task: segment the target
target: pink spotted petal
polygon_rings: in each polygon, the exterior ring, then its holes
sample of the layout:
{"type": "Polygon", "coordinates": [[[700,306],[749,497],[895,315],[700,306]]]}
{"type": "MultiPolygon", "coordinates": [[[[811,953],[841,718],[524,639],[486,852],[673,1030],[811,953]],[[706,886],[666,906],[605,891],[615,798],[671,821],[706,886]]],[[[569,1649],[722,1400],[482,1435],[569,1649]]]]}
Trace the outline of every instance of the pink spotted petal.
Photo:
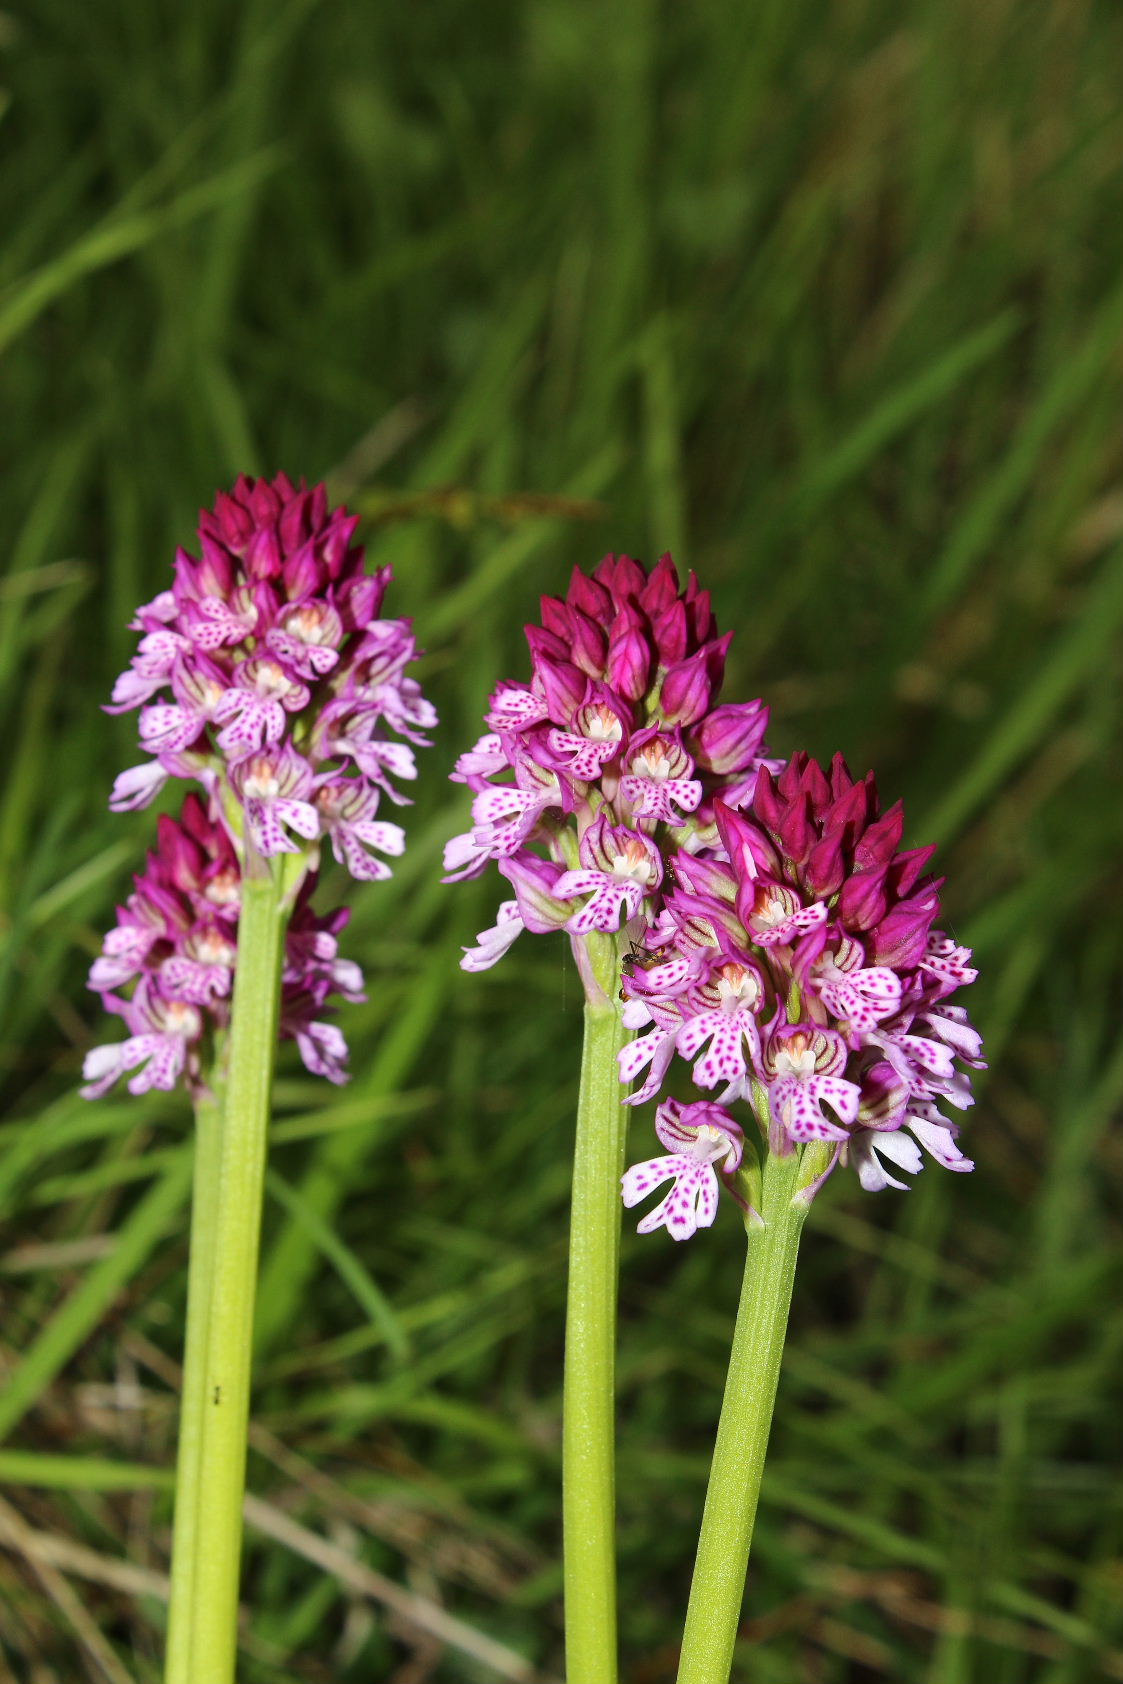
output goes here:
{"type": "Polygon", "coordinates": [[[367,844],[392,857],[398,857],[405,853],[405,834],[401,826],[388,821],[362,820],[351,827],[359,838],[367,844]]]}
{"type": "Polygon", "coordinates": [[[718,1184],[714,1169],[708,1164],[701,1164],[688,1159],[680,1159],[676,1178],[670,1190],[658,1206],[638,1223],[637,1232],[647,1234],[664,1225],[672,1238],[678,1241],[690,1239],[699,1227],[712,1225],[718,1207],[718,1184]]]}
{"type": "Polygon", "coordinates": [[[694,1064],[693,1074],[696,1084],[707,1089],[745,1076],[747,1069],[742,1042],[747,1035],[755,1052],[757,1043],[756,1025],[750,1014],[743,1012],[731,1015],[715,1012],[701,1014],[688,1020],[678,1033],[678,1049],[685,1058],[693,1057],[706,1042],[710,1042],[709,1052],[694,1064]]]}
{"type": "MultiPolygon", "coordinates": [[[[611,877],[606,874],[601,877],[599,889],[580,911],[567,921],[565,928],[574,934],[585,934],[595,930],[608,933],[616,932],[622,924],[637,913],[643,898],[643,887],[632,881],[611,877]]],[[[563,894],[558,898],[569,898],[563,894]]]]}
{"type": "Polygon", "coordinates": [[[527,690],[511,689],[501,691],[494,698],[484,720],[492,730],[520,730],[546,719],[548,712],[543,702],[527,690]]]}
{"type": "Polygon", "coordinates": [[[685,815],[695,811],[702,801],[703,787],[699,781],[686,779],[659,779],[645,778],[636,774],[627,774],[620,779],[620,794],[637,816],[651,817],[676,826],[682,823],[685,815]]]}
{"type": "MultiPolygon", "coordinates": [[[[651,1192],[670,1179],[676,1178],[690,1167],[690,1160],[679,1154],[671,1154],[642,1162],[627,1169],[621,1179],[622,1199],[626,1208],[632,1208],[651,1192]]],[[[112,1049],[98,1049],[108,1051],[112,1049]]]]}
{"type": "Polygon", "coordinates": [[[306,840],[315,840],[320,834],[321,825],[319,811],[309,803],[289,797],[281,797],[271,803],[283,823],[306,840]]]}
{"type": "Polygon", "coordinates": [[[899,1009],[901,993],[900,977],[887,967],[870,967],[849,974],[838,973],[818,984],[819,996],[828,1009],[841,1019],[847,1020],[855,1031],[863,1032],[899,1009]]]}
{"type": "Polygon", "coordinates": [[[789,917],[770,927],[762,927],[753,922],[753,937],[759,945],[766,948],[794,945],[800,937],[824,923],[827,917],[826,903],[816,902],[812,906],[801,909],[789,917]]]}
{"type": "Polygon", "coordinates": [[[300,851],[297,845],[286,835],[277,812],[277,803],[252,798],[245,803],[245,816],[255,845],[264,856],[271,857],[283,853],[295,853],[300,851]]]}
{"type": "Polygon", "coordinates": [[[392,877],[391,867],[364,848],[356,833],[357,827],[338,826],[332,829],[331,838],[334,857],[359,881],[381,881],[392,877]]]}
{"type": "Polygon", "coordinates": [[[676,1029],[654,1029],[647,1035],[632,1042],[617,1055],[621,1081],[632,1081],[650,1062],[651,1068],[647,1079],[639,1089],[623,1101],[625,1105],[634,1106],[644,1103],[658,1092],[675,1052],[676,1029]]]}
{"type": "Polygon", "coordinates": [[[567,770],[571,775],[584,781],[592,781],[599,778],[602,766],[619,752],[620,742],[592,740],[553,728],[547,735],[547,744],[553,754],[565,761],[567,770]]]}
{"type": "Polygon", "coordinates": [[[844,1140],[848,1138],[847,1131],[828,1119],[821,1110],[819,1080],[834,1081],[835,1078],[808,1079],[787,1076],[779,1078],[772,1086],[769,1095],[771,1109],[791,1139],[798,1141],[817,1140],[844,1140]]]}

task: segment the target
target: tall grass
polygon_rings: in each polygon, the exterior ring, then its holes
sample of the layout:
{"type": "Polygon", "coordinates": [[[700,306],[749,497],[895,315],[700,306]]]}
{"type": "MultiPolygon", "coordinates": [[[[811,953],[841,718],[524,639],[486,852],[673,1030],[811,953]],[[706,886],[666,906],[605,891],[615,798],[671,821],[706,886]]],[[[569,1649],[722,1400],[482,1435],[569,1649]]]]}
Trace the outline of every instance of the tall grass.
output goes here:
{"type": "MultiPolygon", "coordinates": [[[[247,1684],[486,1679],[560,1670],[557,1486],[567,1180],[580,1010],[560,944],[529,941],[484,980],[459,975],[458,947],[491,921],[494,889],[438,887],[439,841],[463,821],[463,797],[442,781],[496,675],[523,671],[519,631],[537,596],[610,547],[654,557],[669,546],[713,587],[721,624],[737,628],[728,693],[772,700],[776,748],[845,753],[906,801],[911,841],[940,840],[950,920],[982,968],[973,1006],[993,1059],[969,1128],[973,1178],[927,1173],[908,1196],[868,1197],[838,1176],[808,1223],[737,1675],[747,1681],[1065,1684],[1123,1675],[1112,1649],[1118,1570],[1111,1393],[1118,1370],[1112,1112],[1118,1101],[1118,466],[1112,426],[1119,357],[1114,13],[1081,0],[781,0],[393,6],[39,4],[0,18],[2,460],[0,1046],[8,1108],[1,1131],[0,1678],[158,1679],[189,1171],[185,1105],[175,1098],[84,1104],[73,1095],[82,1050],[103,1032],[83,976],[153,822],[105,812],[107,786],[132,753],[134,724],[97,711],[131,646],[131,608],[156,590],[201,501],[241,470],[324,476],[366,513],[373,552],[396,565],[395,611],[415,614],[444,724],[410,815],[411,849],[393,883],[358,895],[347,946],[368,971],[370,1001],[345,1013],[355,1080],[336,1094],[282,1063],[266,1234],[242,1672],[247,1684]]],[[[624,1248],[620,1467],[623,1638],[630,1684],[670,1679],[740,1270],[740,1236],[722,1223],[684,1250],[630,1237],[624,1248]]]]}

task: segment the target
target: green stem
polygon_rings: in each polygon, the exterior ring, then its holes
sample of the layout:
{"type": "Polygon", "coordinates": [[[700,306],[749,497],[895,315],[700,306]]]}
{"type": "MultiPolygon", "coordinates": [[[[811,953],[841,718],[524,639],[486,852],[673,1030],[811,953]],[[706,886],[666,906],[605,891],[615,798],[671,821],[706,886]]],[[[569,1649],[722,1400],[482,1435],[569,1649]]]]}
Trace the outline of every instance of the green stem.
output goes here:
{"type": "Polygon", "coordinates": [[[730,1674],[745,1585],[748,1560],[783,1351],[800,1235],[808,1204],[794,1193],[810,1179],[797,1151],[784,1158],[769,1156],[764,1169],[760,1213],[764,1225],[749,1225],[746,1265],[682,1644],[677,1684],[726,1684],[730,1674]]]}
{"type": "Polygon", "coordinates": [[[178,1438],[172,1560],[165,1675],[167,1684],[191,1684],[196,1675],[192,1662],[192,1626],[198,1519],[199,1474],[206,1403],[206,1344],[218,1207],[222,1107],[220,1093],[210,1091],[195,1107],[194,1165],[188,1270],[187,1310],[178,1438]]]}
{"type": "Polygon", "coordinates": [[[591,937],[585,950],[604,1002],[585,1004],[584,1038],[574,1164],[566,1333],[563,1426],[564,1574],[567,1676],[575,1684],[614,1684],[617,1674],[616,1633],[614,1440],[615,1430],[615,1327],[621,1215],[620,1182],[625,1150],[626,1118],[616,1056],[629,1038],[614,1000],[619,975],[614,943],[593,952],[591,937]]]}
{"type": "Polygon", "coordinates": [[[191,1684],[231,1684],[234,1676],[254,1304],[271,1088],[277,1037],[284,933],[291,899],[286,892],[292,856],[270,862],[259,857],[247,837],[242,880],[237,959],[229,1036],[225,1100],[218,1158],[218,1189],[209,1274],[209,1304],[203,1332],[201,1442],[192,1457],[195,1468],[195,1516],[186,1522],[194,1537],[194,1565],[186,1571],[190,1586],[187,1638],[177,1637],[176,1665],[185,1645],[189,1651],[191,1684]]]}

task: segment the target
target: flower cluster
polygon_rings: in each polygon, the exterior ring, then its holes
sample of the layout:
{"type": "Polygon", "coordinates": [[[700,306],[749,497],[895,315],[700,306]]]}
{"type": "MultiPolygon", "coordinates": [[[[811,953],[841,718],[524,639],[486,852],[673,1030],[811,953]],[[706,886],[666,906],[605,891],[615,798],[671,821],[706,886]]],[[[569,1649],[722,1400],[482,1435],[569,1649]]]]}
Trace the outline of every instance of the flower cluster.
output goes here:
{"type": "Polygon", "coordinates": [[[973,1168],[956,1146],[957,1128],[940,1107],[962,1110],[972,1103],[967,1066],[981,1069],[980,1038],[951,996],[975,978],[969,953],[933,927],[939,913],[939,881],[925,874],[933,849],[899,850],[904,821],[900,803],[881,814],[873,776],[855,782],[839,755],[825,772],[804,753],[791,759],[777,778],[762,768],[749,802],[715,804],[721,850],[701,858],[681,851],[673,861],[675,882],[624,981],[626,1023],[648,1031],[619,1054],[621,1079],[646,1078],[627,1103],[636,1104],[658,1094],[675,1054],[693,1061],[693,1082],[704,1090],[722,1089],[712,1104],[662,1106],[656,1129],[675,1154],[629,1170],[623,1188],[629,1205],[658,1180],[675,1177],[670,1195],[642,1226],[664,1225],[678,1239],[712,1219],[716,1160],[728,1174],[739,1160],[740,1129],[722,1107],[746,1099],[767,1128],[769,1150],[784,1155],[809,1141],[829,1143],[831,1163],[849,1162],[868,1191],[903,1186],[886,1166],[913,1174],[922,1166],[921,1146],[949,1170],[973,1168]]]}
{"type": "Polygon", "coordinates": [[[676,850],[697,858],[719,848],[714,801],[750,801],[762,760],[767,711],[761,703],[717,705],[729,637],[716,635],[708,598],[692,575],[682,591],[669,555],[650,571],[629,556],[606,556],[589,577],[575,570],[565,599],[542,599],[542,624],[525,628],[533,665],[529,683],[503,681],[490,698],[486,734],[459,759],[452,777],[473,790],[472,829],[446,844],[446,882],[477,876],[494,860],[516,897],[501,904],[497,922],[464,954],[463,968],[478,971],[495,964],[521,932],[564,928],[574,937],[619,931],[642,913],[646,924],[658,916],[668,881],[666,860],[676,850]]]}
{"type": "MultiPolygon", "coordinates": [[[[88,986],[100,996],[105,1009],[121,1017],[129,1035],[123,1042],[95,1047],[85,1056],[83,1097],[100,1098],[125,1072],[134,1072],[127,1085],[132,1093],[173,1089],[181,1079],[194,1096],[203,1090],[213,1034],[228,1025],[237,943],[241,877],[238,860],[225,827],[210,816],[194,794],[187,796],[178,822],[163,815],[158,821],[158,843],[103,944],[102,952],[91,968],[88,986]]],[[[359,966],[338,957],[337,936],[349,918],[345,908],[323,917],[313,914],[309,902],[316,878],[305,876],[286,934],[280,1021],[281,1037],[295,1040],[307,1069],[336,1083],[346,1080],[347,1047],[337,1027],[323,1017],[326,1002],[332,993],[352,1002],[363,998],[359,966]]]]}
{"type": "Polygon", "coordinates": [[[364,551],[352,542],[358,518],[328,507],[325,488],[296,488],[282,473],[270,482],[243,477],[199,517],[199,559],[177,550],[173,585],[139,610],[131,626],[143,635],[130,666],[117,680],[108,712],[140,708],[140,742],[151,758],[119,775],[109,803],[116,811],[146,806],[170,775],[194,779],[238,820],[261,854],[296,853],[329,836],[336,857],[357,879],[384,879],[391,869],[377,854],[401,854],[402,828],[375,818],[382,793],[395,803],[405,800],[390,780],[416,777],[413,749],[437,718],[406,669],[417,653],[408,621],[378,618],[391,570],[364,571],[364,551]]]}

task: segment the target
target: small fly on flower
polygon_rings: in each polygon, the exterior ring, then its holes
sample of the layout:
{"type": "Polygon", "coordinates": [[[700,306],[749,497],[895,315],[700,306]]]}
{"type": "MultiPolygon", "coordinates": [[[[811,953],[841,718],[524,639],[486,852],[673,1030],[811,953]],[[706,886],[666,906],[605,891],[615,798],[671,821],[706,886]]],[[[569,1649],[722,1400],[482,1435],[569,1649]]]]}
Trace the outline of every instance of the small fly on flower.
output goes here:
{"type": "MultiPolygon", "coordinates": [[[[625,955],[621,963],[622,976],[631,977],[636,967],[641,961],[644,955],[643,949],[633,940],[629,948],[629,952],[625,955]]],[[[622,1000],[626,1000],[627,996],[622,985],[617,996],[622,1000]]]]}
{"type": "MultiPolygon", "coordinates": [[[[632,941],[628,952],[621,961],[622,977],[632,979],[638,971],[642,974],[653,970],[670,958],[677,956],[673,944],[663,944],[656,950],[645,950],[637,941],[632,941]]],[[[630,997],[622,984],[618,996],[620,1000],[625,1001],[630,997]]]]}

